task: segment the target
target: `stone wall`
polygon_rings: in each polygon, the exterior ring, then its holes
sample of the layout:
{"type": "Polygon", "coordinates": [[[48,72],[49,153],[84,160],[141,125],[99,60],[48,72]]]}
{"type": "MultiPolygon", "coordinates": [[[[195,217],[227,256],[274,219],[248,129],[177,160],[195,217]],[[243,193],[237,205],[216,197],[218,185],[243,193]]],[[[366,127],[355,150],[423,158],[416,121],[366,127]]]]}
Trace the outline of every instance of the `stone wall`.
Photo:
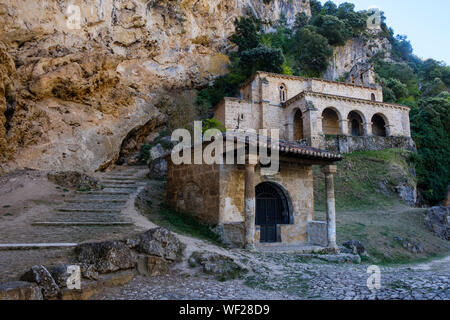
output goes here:
{"type": "Polygon", "coordinates": [[[219,221],[219,167],[216,165],[197,165],[191,164],[175,165],[168,158],[167,193],[167,202],[169,206],[180,212],[192,215],[200,221],[207,224],[216,225],[219,221]]]}
{"type": "Polygon", "coordinates": [[[416,147],[412,138],[406,137],[388,137],[368,136],[358,137],[342,135],[329,135],[320,137],[320,147],[332,152],[343,153],[349,153],[368,150],[373,151],[395,148],[415,151],[416,147]]]}
{"type": "Polygon", "coordinates": [[[313,221],[308,223],[307,227],[308,237],[308,243],[312,245],[324,246],[325,248],[328,244],[327,222],[317,221],[313,221]]]}

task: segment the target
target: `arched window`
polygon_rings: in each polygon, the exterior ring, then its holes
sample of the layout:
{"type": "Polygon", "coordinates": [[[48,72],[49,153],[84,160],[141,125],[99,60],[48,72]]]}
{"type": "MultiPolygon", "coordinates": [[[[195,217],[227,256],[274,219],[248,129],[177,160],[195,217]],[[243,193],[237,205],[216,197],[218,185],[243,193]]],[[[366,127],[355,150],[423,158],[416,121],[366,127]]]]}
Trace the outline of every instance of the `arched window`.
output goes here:
{"type": "Polygon", "coordinates": [[[376,96],[373,92],[371,95],[371,99],[372,101],[376,101],[376,96]]]}
{"type": "Polygon", "coordinates": [[[387,137],[386,122],[383,116],[379,114],[377,114],[372,117],[372,134],[375,136],[387,137]]]}
{"type": "Polygon", "coordinates": [[[322,116],[322,131],[324,134],[331,135],[339,135],[340,132],[339,127],[339,117],[336,111],[332,109],[328,108],[323,111],[322,116]]]}
{"type": "Polygon", "coordinates": [[[363,119],[357,112],[353,111],[349,113],[348,118],[349,127],[349,131],[352,136],[362,136],[364,132],[363,123],[363,119]]]}
{"type": "Polygon", "coordinates": [[[285,84],[281,84],[279,88],[280,94],[280,99],[281,103],[283,103],[287,101],[287,89],[285,84]]]}
{"type": "Polygon", "coordinates": [[[299,141],[303,139],[303,116],[301,110],[297,110],[294,116],[294,141],[299,141]]]}

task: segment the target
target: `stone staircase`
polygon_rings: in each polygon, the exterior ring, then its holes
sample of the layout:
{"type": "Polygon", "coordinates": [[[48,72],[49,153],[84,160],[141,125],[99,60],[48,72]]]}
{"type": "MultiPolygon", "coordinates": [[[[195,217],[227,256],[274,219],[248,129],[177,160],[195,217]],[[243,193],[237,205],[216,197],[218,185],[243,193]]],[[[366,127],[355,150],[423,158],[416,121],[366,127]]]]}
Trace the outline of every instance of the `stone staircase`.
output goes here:
{"type": "Polygon", "coordinates": [[[102,190],[89,192],[72,192],[54,207],[54,211],[34,219],[29,224],[32,229],[25,235],[18,237],[20,242],[0,245],[0,250],[35,249],[53,247],[66,248],[69,244],[74,245],[81,242],[102,240],[110,237],[128,235],[136,230],[132,220],[126,213],[126,208],[134,206],[133,199],[148,183],[147,177],[148,167],[144,166],[122,168],[108,173],[95,174],[102,184],[102,190]]]}

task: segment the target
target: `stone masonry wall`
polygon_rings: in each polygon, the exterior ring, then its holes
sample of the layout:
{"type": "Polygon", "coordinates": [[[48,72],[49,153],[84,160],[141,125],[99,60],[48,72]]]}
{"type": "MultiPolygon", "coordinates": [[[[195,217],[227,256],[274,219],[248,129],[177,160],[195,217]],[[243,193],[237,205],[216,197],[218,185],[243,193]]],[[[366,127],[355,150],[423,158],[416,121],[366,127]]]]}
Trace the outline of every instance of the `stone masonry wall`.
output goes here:
{"type": "Polygon", "coordinates": [[[341,135],[337,135],[335,136],[321,136],[320,143],[320,147],[332,152],[343,153],[350,153],[360,151],[367,151],[365,150],[374,151],[395,148],[415,151],[416,147],[412,138],[406,137],[379,137],[375,136],[363,137],[357,137],[341,135]]]}
{"type": "Polygon", "coordinates": [[[216,165],[185,165],[174,165],[169,159],[168,163],[167,190],[167,202],[169,206],[180,212],[191,214],[201,222],[214,225],[219,222],[219,179],[219,167],[216,165]]]}

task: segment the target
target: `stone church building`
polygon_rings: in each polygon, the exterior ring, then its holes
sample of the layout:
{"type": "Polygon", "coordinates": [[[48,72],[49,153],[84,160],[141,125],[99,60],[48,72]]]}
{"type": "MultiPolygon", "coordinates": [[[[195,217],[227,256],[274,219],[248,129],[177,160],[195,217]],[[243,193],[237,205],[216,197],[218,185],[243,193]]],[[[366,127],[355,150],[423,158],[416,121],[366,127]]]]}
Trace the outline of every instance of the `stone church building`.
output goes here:
{"type": "Polygon", "coordinates": [[[228,164],[198,165],[192,164],[174,165],[168,157],[168,174],[167,197],[169,205],[181,212],[192,215],[204,223],[213,225],[224,241],[232,245],[251,247],[270,244],[314,245],[336,249],[336,220],[333,176],[337,170],[335,164],[342,156],[329,150],[327,143],[329,136],[336,136],[369,139],[375,137],[386,139],[393,137],[410,139],[409,107],[383,102],[382,88],[375,85],[373,72],[370,68],[362,72],[352,71],[347,83],[336,82],[319,79],[310,79],[264,72],[258,72],[241,87],[239,98],[224,98],[215,109],[215,117],[225,125],[228,133],[238,130],[278,129],[280,133],[279,151],[280,155],[279,173],[270,177],[261,173],[261,164],[228,164]],[[326,191],[323,196],[327,204],[327,221],[314,221],[313,165],[320,166],[325,177],[326,191]]]}
{"type": "Polygon", "coordinates": [[[240,90],[241,98],[226,98],[215,108],[215,118],[222,122],[227,129],[279,129],[282,137],[289,141],[306,140],[309,146],[326,148],[326,136],[333,135],[360,137],[376,136],[381,137],[401,137],[410,138],[409,107],[383,102],[382,88],[374,84],[373,70],[368,70],[360,73],[358,78],[354,71],[350,76],[349,83],[344,83],[312,78],[305,78],[262,72],[258,72],[243,85],[240,90]]]}

